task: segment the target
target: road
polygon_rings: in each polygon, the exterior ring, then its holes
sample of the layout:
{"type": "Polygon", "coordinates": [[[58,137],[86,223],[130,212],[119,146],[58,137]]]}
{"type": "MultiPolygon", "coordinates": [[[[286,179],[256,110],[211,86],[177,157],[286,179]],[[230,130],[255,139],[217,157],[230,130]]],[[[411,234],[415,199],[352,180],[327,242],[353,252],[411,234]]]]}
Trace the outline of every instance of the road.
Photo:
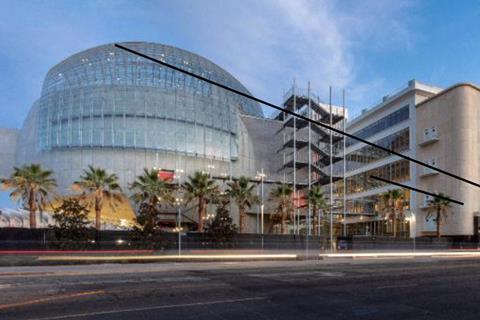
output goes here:
{"type": "Polygon", "coordinates": [[[378,260],[286,261],[201,263],[112,264],[73,266],[0,268],[0,320],[50,319],[83,319],[87,320],[126,319],[243,319],[477,319],[480,312],[480,259],[444,259],[398,260],[394,261],[378,260]]]}

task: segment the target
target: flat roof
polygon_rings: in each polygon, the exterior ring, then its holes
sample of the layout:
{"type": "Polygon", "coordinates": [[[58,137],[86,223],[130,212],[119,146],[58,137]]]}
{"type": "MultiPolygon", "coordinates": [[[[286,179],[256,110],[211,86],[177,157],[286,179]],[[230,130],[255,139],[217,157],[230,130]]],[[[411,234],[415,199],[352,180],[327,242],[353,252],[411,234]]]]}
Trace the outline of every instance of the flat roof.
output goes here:
{"type": "Polygon", "coordinates": [[[416,80],[410,80],[407,84],[407,86],[391,94],[387,95],[383,97],[383,101],[369,109],[360,115],[354,118],[347,122],[347,127],[352,126],[363,120],[373,114],[377,112],[381,109],[389,105],[399,99],[412,92],[413,91],[417,90],[435,94],[442,91],[442,88],[422,83],[416,80]]]}
{"type": "Polygon", "coordinates": [[[472,83],[457,83],[447,88],[428,98],[417,104],[416,107],[418,107],[435,99],[457,88],[462,87],[469,87],[478,91],[480,91],[480,87],[472,83]]]}

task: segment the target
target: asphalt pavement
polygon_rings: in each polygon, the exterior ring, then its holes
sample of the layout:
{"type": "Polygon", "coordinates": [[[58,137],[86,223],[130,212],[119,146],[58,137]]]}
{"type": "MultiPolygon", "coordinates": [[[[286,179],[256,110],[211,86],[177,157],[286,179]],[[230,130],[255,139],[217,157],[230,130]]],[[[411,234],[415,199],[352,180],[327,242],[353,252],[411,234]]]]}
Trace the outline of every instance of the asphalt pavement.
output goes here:
{"type": "Polygon", "coordinates": [[[118,264],[0,268],[0,319],[26,320],[81,319],[95,320],[118,319],[243,319],[478,319],[480,312],[480,260],[476,258],[422,258],[418,259],[384,260],[284,261],[118,264]]]}

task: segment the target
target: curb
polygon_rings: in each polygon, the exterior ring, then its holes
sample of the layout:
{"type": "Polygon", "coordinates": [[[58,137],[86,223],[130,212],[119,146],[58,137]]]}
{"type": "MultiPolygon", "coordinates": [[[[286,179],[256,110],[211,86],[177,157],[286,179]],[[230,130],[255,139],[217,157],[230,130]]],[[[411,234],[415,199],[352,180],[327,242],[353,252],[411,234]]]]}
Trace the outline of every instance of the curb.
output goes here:
{"type": "Polygon", "coordinates": [[[231,262],[238,261],[242,262],[249,261],[289,261],[300,260],[300,257],[296,254],[278,254],[250,255],[245,255],[169,255],[155,255],[133,256],[50,256],[40,256],[35,259],[35,265],[41,265],[64,264],[86,264],[109,263],[144,263],[167,262],[231,262]]]}
{"type": "Polygon", "coordinates": [[[437,258],[450,257],[454,258],[469,257],[475,257],[480,258],[480,251],[470,251],[466,252],[428,252],[406,253],[369,253],[347,254],[337,253],[339,254],[319,254],[320,258],[324,260],[331,259],[391,259],[412,258],[410,259],[421,258],[437,258]]]}

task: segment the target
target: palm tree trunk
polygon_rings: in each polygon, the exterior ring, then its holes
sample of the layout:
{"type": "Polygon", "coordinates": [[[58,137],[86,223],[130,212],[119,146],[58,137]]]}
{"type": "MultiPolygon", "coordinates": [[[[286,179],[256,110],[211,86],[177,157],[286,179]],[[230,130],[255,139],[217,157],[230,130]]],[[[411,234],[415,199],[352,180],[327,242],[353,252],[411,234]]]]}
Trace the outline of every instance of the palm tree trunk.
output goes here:
{"type": "Polygon", "coordinates": [[[101,229],[101,204],[99,199],[95,199],[95,227],[97,231],[100,231],[101,229]]]}
{"type": "Polygon", "coordinates": [[[286,224],[285,226],[286,216],[289,214],[287,213],[285,208],[282,208],[281,226],[281,234],[285,234],[286,232],[286,224]]]}
{"type": "Polygon", "coordinates": [[[239,229],[240,233],[243,233],[245,229],[245,210],[243,207],[239,207],[239,221],[240,227],[239,229]]]}
{"type": "Polygon", "coordinates": [[[31,190],[30,190],[28,203],[30,220],[30,229],[36,229],[37,225],[35,202],[34,196],[34,192],[31,190]]]}
{"type": "Polygon", "coordinates": [[[328,230],[327,227],[328,227],[327,222],[329,223],[329,219],[326,218],[325,211],[324,213],[324,217],[323,221],[324,222],[320,221],[320,228],[319,228],[321,235],[320,233],[321,239],[321,246],[322,250],[325,250],[327,247],[328,238],[327,237],[328,230]]]}
{"type": "MultiPolygon", "coordinates": [[[[148,217],[148,224],[149,222],[151,232],[153,233],[156,227],[155,222],[155,215],[149,214],[148,217]]],[[[153,197],[153,198],[150,202],[151,207],[155,209],[157,208],[158,200],[158,198],[157,197],[153,197]]]]}
{"type": "Polygon", "coordinates": [[[198,207],[199,205],[198,212],[198,230],[199,232],[203,232],[204,228],[204,201],[203,197],[199,197],[199,202],[198,207]]]}
{"type": "Polygon", "coordinates": [[[280,219],[280,234],[283,234],[284,227],[284,223],[283,212],[282,215],[280,219]]]}
{"type": "Polygon", "coordinates": [[[101,211],[102,207],[101,200],[98,196],[95,196],[95,202],[94,206],[95,212],[95,241],[97,245],[100,245],[101,235],[101,211]]]}
{"type": "Polygon", "coordinates": [[[394,209],[393,214],[393,237],[396,238],[397,234],[397,215],[394,209]]]}
{"type": "Polygon", "coordinates": [[[322,211],[320,210],[319,209],[317,214],[318,220],[318,224],[317,228],[318,236],[321,237],[322,235],[322,220],[321,215],[322,211]]]}
{"type": "Polygon", "coordinates": [[[440,210],[437,209],[436,226],[437,239],[438,238],[442,237],[441,236],[440,229],[440,210]]]}

